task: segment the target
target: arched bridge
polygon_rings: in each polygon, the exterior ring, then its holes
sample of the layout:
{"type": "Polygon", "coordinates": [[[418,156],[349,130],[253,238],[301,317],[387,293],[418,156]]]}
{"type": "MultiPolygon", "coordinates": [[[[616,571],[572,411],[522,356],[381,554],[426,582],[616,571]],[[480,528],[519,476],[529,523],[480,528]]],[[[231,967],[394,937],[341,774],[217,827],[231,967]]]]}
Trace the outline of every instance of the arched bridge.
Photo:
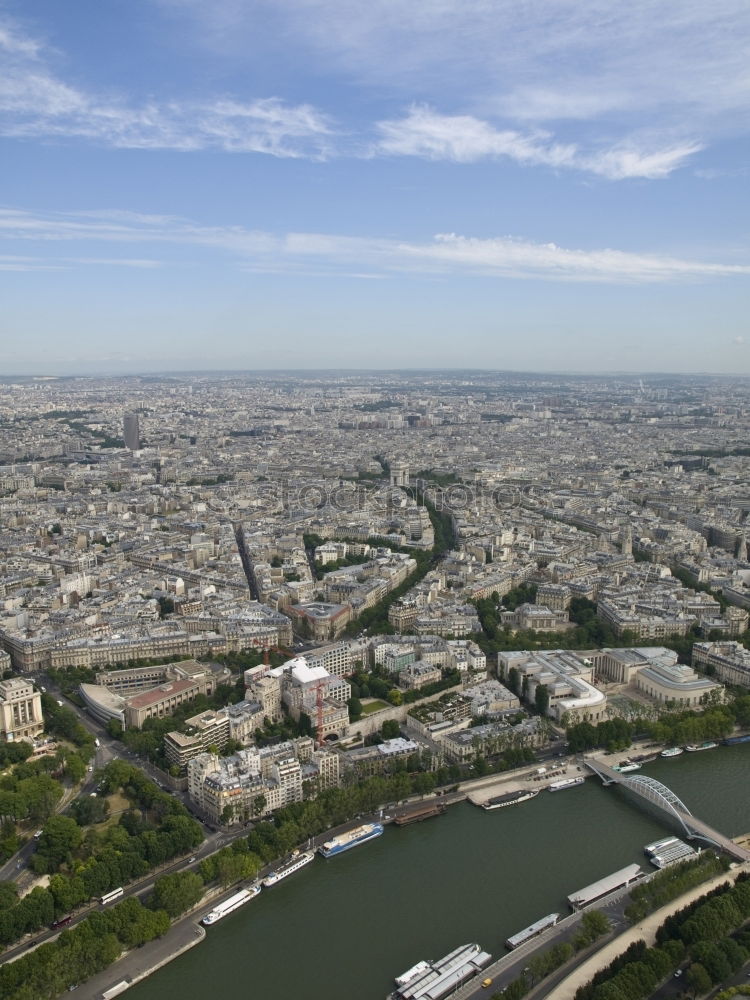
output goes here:
{"type": "Polygon", "coordinates": [[[641,774],[620,773],[597,759],[589,758],[584,761],[585,765],[602,779],[604,785],[617,784],[630,791],[637,797],[662,810],[680,826],[688,839],[701,839],[719,848],[739,861],[750,861],[750,852],[693,815],[685,804],[665,785],[653,778],[641,774]]]}

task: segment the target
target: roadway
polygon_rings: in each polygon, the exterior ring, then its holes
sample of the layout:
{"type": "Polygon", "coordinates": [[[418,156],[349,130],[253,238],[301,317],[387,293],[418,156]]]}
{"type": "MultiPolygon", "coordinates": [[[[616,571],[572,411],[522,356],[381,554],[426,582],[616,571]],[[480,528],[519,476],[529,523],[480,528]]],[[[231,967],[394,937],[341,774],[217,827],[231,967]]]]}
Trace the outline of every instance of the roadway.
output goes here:
{"type": "MultiPolygon", "coordinates": [[[[564,917],[556,926],[511,952],[504,954],[461,988],[451,995],[450,1000],[487,1000],[488,995],[502,991],[528,968],[529,962],[536,952],[548,950],[555,945],[573,941],[586,909],[564,917]],[[485,978],[492,978],[491,989],[484,988],[480,985],[485,978]]],[[[540,995],[545,997],[551,988],[570,974],[571,970],[588,959],[593,952],[609,939],[618,935],[630,926],[623,913],[629,902],[629,889],[620,889],[607,898],[589,906],[587,910],[596,909],[608,917],[612,929],[611,933],[583,951],[561,969],[544,979],[541,988],[545,991],[540,995]]]]}

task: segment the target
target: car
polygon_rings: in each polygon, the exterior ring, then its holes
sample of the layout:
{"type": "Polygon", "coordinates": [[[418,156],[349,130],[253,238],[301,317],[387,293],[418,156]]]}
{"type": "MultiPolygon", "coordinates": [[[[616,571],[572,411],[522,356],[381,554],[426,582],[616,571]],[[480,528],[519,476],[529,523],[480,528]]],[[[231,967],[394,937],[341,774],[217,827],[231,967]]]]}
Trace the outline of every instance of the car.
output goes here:
{"type": "Polygon", "coordinates": [[[493,982],[492,978],[488,977],[482,981],[481,985],[484,989],[491,986],[493,982]]]}
{"type": "Polygon", "coordinates": [[[676,978],[680,977],[682,975],[683,971],[682,969],[679,969],[675,972],[674,977],[676,978]]]}
{"type": "Polygon", "coordinates": [[[194,856],[189,859],[189,863],[193,863],[196,862],[197,858],[194,856]]]}

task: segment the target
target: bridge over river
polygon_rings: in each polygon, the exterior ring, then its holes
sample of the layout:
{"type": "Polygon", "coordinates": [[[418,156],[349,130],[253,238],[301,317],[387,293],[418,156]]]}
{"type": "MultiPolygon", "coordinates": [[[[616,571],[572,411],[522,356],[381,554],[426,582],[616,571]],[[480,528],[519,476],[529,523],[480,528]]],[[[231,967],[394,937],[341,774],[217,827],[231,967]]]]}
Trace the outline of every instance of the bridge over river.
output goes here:
{"type": "Polygon", "coordinates": [[[600,777],[605,785],[618,784],[635,795],[636,801],[641,800],[662,811],[678,824],[688,839],[701,839],[719,848],[738,861],[743,862],[750,861],[750,851],[742,847],[692,814],[685,804],[666,786],[655,779],[645,775],[619,772],[596,758],[585,758],[584,763],[587,768],[600,777]]]}

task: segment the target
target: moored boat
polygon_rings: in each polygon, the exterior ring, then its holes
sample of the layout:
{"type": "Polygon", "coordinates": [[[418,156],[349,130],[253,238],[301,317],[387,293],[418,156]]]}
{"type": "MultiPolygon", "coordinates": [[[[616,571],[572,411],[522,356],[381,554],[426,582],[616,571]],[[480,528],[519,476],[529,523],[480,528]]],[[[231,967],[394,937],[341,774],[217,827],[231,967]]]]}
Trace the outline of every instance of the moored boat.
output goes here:
{"type": "Polygon", "coordinates": [[[482,808],[489,811],[523,802],[533,798],[539,794],[540,789],[527,789],[506,793],[502,795],[491,798],[482,804],[482,808]]]}
{"type": "Polygon", "coordinates": [[[461,946],[436,962],[421,962],[404,973],[395,980],[397,989],[390,995],[391,1000],[441,1000],[451,994],[461,985],[476,974],[491,961],[491,955],[482,950],[481,946],[475,943],[461,946]]]}
{"type": "Polygon", "coordinates": [[[261,889],[259,885],[255,884],[247,888],[242,889],[221,903],[220,903],[200,920],[205,926],[209,926],[233,912],[260,893],[261,889]]]}
{"type": "Polygon", "coordinates": [[[679,747],[672,747],[661,751],[660,756],[667,758],[674,757],[680,755],[684,752],[683,748],[679,747]]]}
{"type": "Polygon", "coordinates": [[[547,786],[547,790],[551,792],[555,792],[584,784],[585,779],[582,775],[578,776],[569,778],[554,782],[547,786]]]}
{"type": "Polygon", "coordinates": [[[686,745],[684,749],[688,752],[695,752],[714,748],[718,747],[719,743],[712,741],[707,741],[703,743],[698,745],[686,745]]]}
{"type": "Polygon", "coordinates": [[[314,853],[310,851],[300,854],[296,854],[287,862],[269,874],[262,882],[263,887],[270,887],[285,878],[299,870],[314,860],[314,853]]]}
{"type": "Polygon", "coordinates": [[[557,913],[551,913],[514,935],[508,938],[505,943],[507,948],[512,950],[527,942],[529,940],[541,934],[546,930],[556,925],[561,915],[557,913]]]}
{"type": "Polygon", "coordinates": [[[359,845],[381,835],[384,829],[381,823],[368,823],[334,837],[317,849],[324,858],[329,858],[359,845]]]}

